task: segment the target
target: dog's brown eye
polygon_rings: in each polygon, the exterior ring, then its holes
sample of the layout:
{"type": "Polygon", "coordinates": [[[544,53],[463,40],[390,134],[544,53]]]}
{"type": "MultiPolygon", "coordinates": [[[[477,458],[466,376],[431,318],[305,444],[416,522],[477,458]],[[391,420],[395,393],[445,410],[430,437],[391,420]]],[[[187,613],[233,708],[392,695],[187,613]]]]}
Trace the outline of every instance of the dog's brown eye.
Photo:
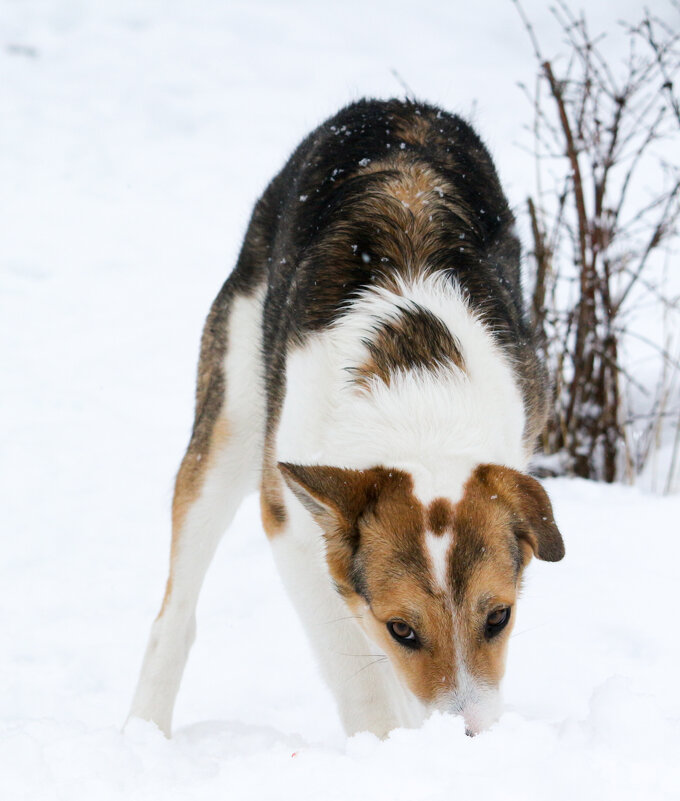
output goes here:
{"type": "Polygon", "coordinates": [[[420,647],[420,643],[414,630],[406,623],[400,620],[392,620],[387,623],[388,630],[394,639],[402,645],[414,649],[420,647]]]}
{"type": "Polygon", "coordinates": [[[408,625],[402,621],[392,621],[392,630],[395,635],[403,639],[407,639],[413,637],[414,633],[408,625]]]}
{"type": "Polygon", "coordinates": [[[504,608],[500,608],[495,610],[488,615],[485,628],[485,636],[490,639],[500,633],[507,624],[510,618],[510,610],[509,606],[504,608]]]}

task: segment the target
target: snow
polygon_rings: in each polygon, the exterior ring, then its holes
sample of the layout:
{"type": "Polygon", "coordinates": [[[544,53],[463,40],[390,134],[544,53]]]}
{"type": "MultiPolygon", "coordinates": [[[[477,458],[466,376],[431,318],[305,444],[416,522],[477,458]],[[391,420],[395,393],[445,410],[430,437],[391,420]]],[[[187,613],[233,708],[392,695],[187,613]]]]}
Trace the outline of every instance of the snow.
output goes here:
{"type": "Polygon", "coordinates": [[[673,633],[680,543],[671,524],[680,515],[680,498],[656,499],[629,488],[592,486],[584,481],[554,480],[547,483],[569,550],[562,564],[532,564],[511,645],[505,689],[506,711],[494,729],[473,739],[465,736],[462,720],[435,714],[420,731],[397,730],[383,743],[367,733],[344,740],[330,699],[315,671],[299,624],[286,601],[259,525],[256,497],[249,497],[216,559],[200,606],[199,633],[180,696],[175,737],[169,742],[151,724],[138,722],[119,732],[160,588],[162,547],[132,532],[120,532],[125,548],[118,553],[93,537],[44,553],[34,543],[32,559],[12,547],[2,574],[3,597],[13,601],[3,617],[12,621],[2,642],[3,694],[0,745],[0,774],[7,799],[209,798],[440,799],[462,791],[491,799],[593,798],[644,799],[677,798],[680,697],[677,687],[678,642],[673,633]],[[140,582],[151,570],[153,581],[140,582]]]}
{"type": "MultiPolygon", "coordinates": [[[[504,714],[493,730],[470,740],[459,719],[435,715],[418,731],[396,731],[384,743],[365,733],[346,740],[274,567],[258,518],[257,498],[248,498],[217,554],[200,602],[198,636],[178,699],[174,738],[167,742],[152,725],[136,722],[121,733],[151,622],[160,603],[167,564],[171,483],[190,429],[195,367],[202,319],[237,252],[254,199],[302,136],[321,119],[355,96],[399,94],[392,68],[421,96],[472,116],[497,159],[511,202],[521,205],[530,185],[531,164],[515,145],[521,120],[531,118],[515,82],[532,80],[532,58],[510,2],[462,8],[450,2],[232,3],[26,1],[0,4],[0,437],[0,799],[36,799],[405,799],[668,799],[680,796],[680,699],[676,627],[680,497],[661,498],[633,489],[557,479],[546,482],[568,549],[563,563],[531,565],[508,658],[504,714]]],[[[538,0],[525,5],[549,38],[549,13],[538,0]]],[[[589,8],[595,26],[612,15],[604,1],[589,8]]],[[[617,17],[639,6],[627,0],[617,5],[617,17]]]]}

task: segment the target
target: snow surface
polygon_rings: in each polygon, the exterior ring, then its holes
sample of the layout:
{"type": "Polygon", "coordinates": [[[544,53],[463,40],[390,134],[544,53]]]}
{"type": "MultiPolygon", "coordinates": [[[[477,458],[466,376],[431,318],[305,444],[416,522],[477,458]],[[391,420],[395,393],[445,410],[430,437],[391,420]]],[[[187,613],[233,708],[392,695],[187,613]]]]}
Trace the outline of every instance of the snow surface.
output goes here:
{"type": "MultiPolygon", "coordinates": [[[[200,601],[198,637],[177,702],[175,738],[167,742],[152,725],[137,722],[121,734],[151,621],[160,603],[167,564],[171,483],[190,429],[198,339],[206,310],[234,259],[254,200],[303,134],[351,98],[400,94],[394,67],[419,96],[472,116],[495,155],[512,203],[520,205],[531,186],[531,164],[514,143],[529,112],[515,83],[532,81],[533,61],[511,3],[395,2],[103,2],[7,0],[0,5],[0,371],[0,799],[359,799],[668,799],[680,797],[680,647],[676,634],[680,497],[658,498],[633,489],[562,480],[547,481],[568,549],[563,563],[531,565],[510,650],[505,688],[506,712],[493,730],[470,740],[458,718],[434,716],[418,731],[395,731],[385,743],[365,734],[346,740],[278,579],[258,519],[256,498],[248,498],[218,553],[200,601]]],[[[526,4],[544,36],[552,36],[548,11],[537,0],[526,4]]],[[[612,16],[604,0],[588,9],[596,27],[612,16]]],[[[616,15],[637,10],[638,2],[618,2],[616,15]]]]}

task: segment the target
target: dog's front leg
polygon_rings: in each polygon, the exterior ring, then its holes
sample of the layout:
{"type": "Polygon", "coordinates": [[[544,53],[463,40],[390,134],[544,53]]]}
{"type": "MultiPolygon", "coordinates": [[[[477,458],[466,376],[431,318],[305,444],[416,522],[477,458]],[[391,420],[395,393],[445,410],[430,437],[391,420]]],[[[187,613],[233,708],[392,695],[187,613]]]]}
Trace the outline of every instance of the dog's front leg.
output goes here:
{"type": "Polygon", "coordinates": [[[393,728],[418,725],[422,720],[418,705],[406,696],[395,677],[389,660],[368,638],[360,628],[356,615],[347,606],[335,589],[326,566],[319,530],[309,522],[304,533],[299,530],[282,532],[271,540],[275,558],[286,587],[306,630],[325,679],[335,698],[345,731],[349,735],[362,731],[369,731],[384,738],[393,728]]]}

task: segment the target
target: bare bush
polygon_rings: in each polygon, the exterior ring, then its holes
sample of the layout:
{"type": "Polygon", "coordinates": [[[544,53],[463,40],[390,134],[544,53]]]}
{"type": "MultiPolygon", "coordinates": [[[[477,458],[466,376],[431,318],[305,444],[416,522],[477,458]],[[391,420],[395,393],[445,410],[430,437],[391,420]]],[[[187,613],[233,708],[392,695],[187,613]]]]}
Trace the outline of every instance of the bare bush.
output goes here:
{"type": "MultiPolygon", "coordinates": [[[[604,56],[604,37],[591,35],[584,15],[575,15],[563,0],[552,11],[565,37],[566,58],[549,60],[543,56],[534,30],[518,0],[513,0],[528,32],[539,67],[536,85],[531,91],[523,87],[534,108],[533,145],[536,167],[536,191],[527,203],[533,242],[531,255],[536,266],[531,308],[555,387],[552,415],[542,437],[546,454],[562,454],[563,469],[580,476],[610,481],[634,477],[648,462],[669,422],[680,428],[678,409],[672,406],[680,388],[677,328],[678,296],[674,296],[668,264],[680,214],[680,105],[674,81],[680,68],[680,33],[647,10],[637,24],[618,23],[618,33],[628,41],[628,58],[615,66],[604,56]],[[630,358],[634,341],[646,344],[657,363],[654,380],[638,377],[639,365],[630,358]],[[642,310],[654,316],[654,335],[638,324],[642,310]]],[[[671,0],[670,11],[680,11],[677,0],[671,0]]],[[[671,463],[668,484],[676,465],[671,463]]]]}

